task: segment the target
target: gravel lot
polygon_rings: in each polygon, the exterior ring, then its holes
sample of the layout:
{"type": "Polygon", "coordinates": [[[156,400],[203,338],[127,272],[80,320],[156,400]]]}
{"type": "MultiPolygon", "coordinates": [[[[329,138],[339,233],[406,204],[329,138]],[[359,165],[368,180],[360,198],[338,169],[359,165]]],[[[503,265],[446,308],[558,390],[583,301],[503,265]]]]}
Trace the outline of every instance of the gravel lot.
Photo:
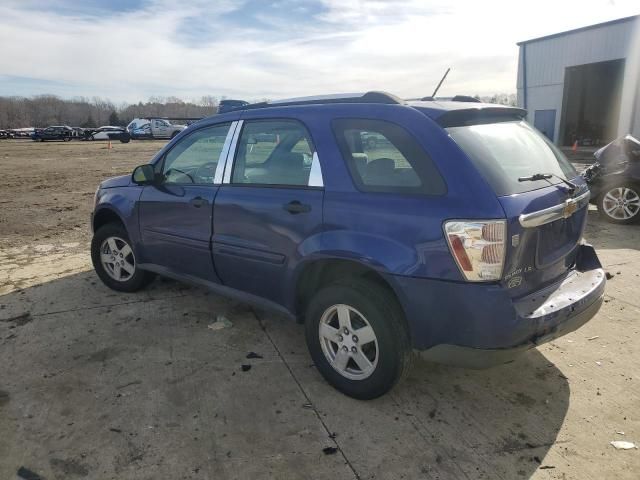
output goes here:
{"type": "Polygon", "coordinates": [[[411,377],[386,396],[365,403],[342,396],[324,382],[307,355],[302,327],[279,317],[173,281],[159,280],[139,294],[116,294],[102,285],[90,268],[88,220],[95,188],[102,178],[130,172],[134,166],[148,161],[164,142],[115,143],[110,151],[103,142],[40,143],[0,140],[0,349],[0,479],[13,479],[21,465],[49,479],[352,479],[638,479],[640,450],[614,450],[612,440],[627,440],[640,445],[640,226],[620,227],[607,224],[592,210],[586,235],[613,278],[608,282],[606,302],[597,317],[578,331],[526,354],[514,363],[482,372],[438,366],[417,359],[411,377]],[[207,328],[220,315],[225,315],[233,325],[217,331],[207,328]],[[263,358],[245,358],[253,351],[263,358]]]}

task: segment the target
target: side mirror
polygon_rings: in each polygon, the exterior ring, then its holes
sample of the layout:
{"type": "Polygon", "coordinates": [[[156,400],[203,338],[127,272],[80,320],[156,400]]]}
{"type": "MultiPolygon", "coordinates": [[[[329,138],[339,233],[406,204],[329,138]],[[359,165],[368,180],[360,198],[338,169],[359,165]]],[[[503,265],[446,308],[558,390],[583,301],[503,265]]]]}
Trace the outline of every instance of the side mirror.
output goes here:
{"type": "Polygon", "coordinates": [[[132,181],[139,185],[149,185],[155,183],[155,174],[154,167],[149,164],[144,164],[146,165],[141,165],[135,168],[132,175],[132,181]]]}

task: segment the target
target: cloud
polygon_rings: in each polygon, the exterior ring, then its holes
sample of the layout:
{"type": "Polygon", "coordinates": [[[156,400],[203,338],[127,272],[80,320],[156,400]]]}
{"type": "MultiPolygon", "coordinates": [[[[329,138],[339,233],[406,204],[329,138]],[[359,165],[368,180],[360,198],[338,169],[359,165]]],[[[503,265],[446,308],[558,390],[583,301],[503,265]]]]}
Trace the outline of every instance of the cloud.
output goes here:
{"type": "Polygon", "coordinates": [[[515,91],[517,41],[637,13],[635,2],[623,0],[613,4],[606,0],[555,2],[544,0],[533,3],[461,0],[457,2],[410,0],[350,0],[204,1],[176,2],[172,0],[103,1],[73,2],[66,0],[25,0],[0,5],[0,44],[7,46],[0,61],[0,95],[51,93],[67,96],[103,96],[119,101],[136,101],[156,95],[196,98],[204,94],[252,99],[285,97],[344,91],[387,90],[405,97],[429,94],[447,67],[453,68],[441,91],[444,96],[458,93],[481,94],[515,91]]]}

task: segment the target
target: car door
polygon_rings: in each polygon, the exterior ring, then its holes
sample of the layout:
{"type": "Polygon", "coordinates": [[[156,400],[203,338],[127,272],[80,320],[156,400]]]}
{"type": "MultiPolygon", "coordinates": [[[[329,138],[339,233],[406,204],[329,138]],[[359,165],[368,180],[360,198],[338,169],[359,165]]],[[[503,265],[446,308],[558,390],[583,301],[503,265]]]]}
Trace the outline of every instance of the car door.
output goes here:
{"type": "MultiPolygon", "coordinates": [[[[213,267],[210,248],[213,206],[220,182],[215,180],[218,166],[222,167],[231,138],[231,123],[225,123],[195,130],[176,143],[154,167],[159,177],[157,184],[144,187],[139,202],[139,225],[143,248],[143,262],[156,269],[164,269],[174,273],[216,282],[218,278],[213,267]]],[[[222,179],[222,170],[217,178],[222,179]]]]}
{"type": "Polygon", "coordinates": [[[301,243],[322,230],[322,213],[323,187],[319,161],[307,129],[300,121],[286,120],[252,120],[240,121],[230,151],[235,153],[232,166],[229,161],[225,170],[224,181],[217,195],[214,208],[214,232],[212,244],[214,262],[219,276],[225,285],[283,304],[284,282],[288,270],[294,266],[301,256],[301,243]]]}
{"type": "Polygon", "coordinates": [[[167,122],[163,120],[157,119],[152,120],[153,133],[154,137],[161,138],[169,138],[169,126],[167,122]]]}

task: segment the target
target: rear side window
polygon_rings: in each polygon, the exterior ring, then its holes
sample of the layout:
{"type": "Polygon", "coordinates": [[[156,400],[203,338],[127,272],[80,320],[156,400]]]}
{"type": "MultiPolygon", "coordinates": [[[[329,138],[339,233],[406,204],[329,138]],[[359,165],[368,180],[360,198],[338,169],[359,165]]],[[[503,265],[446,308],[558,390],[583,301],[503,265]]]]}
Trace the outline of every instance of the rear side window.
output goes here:
{"type": "Polygon", "coordinates": [[[245,122],[239,139],[233,170],[232,183],[240,184],[299,186],[305,186],[309,184],[314,148],[310,137],[306,129],[300,122],[292,120],[257,120],[245,122]]]}
{"type": "Polygon", "coordinates": [[[517,194],[560,183],[559,179],[519,182],[518,178],[541,173],[557,175],[569,179],[576,177],[577,173],[561,151],[541,134],[524,121],[482,124],[447,128],[448,133],[467,155],[492,187],[498,196],[517,194]]]}
{"type": "Polygon", "coordinates": [[[405,193],[439,195],[446,193],[446,187],[442,178],[429,157],[419,144],[403,127],[387,121],[364,119],[339,119],[333,121],[333,129],[339,147],[357,188],[363,192],[405,193]]]}

